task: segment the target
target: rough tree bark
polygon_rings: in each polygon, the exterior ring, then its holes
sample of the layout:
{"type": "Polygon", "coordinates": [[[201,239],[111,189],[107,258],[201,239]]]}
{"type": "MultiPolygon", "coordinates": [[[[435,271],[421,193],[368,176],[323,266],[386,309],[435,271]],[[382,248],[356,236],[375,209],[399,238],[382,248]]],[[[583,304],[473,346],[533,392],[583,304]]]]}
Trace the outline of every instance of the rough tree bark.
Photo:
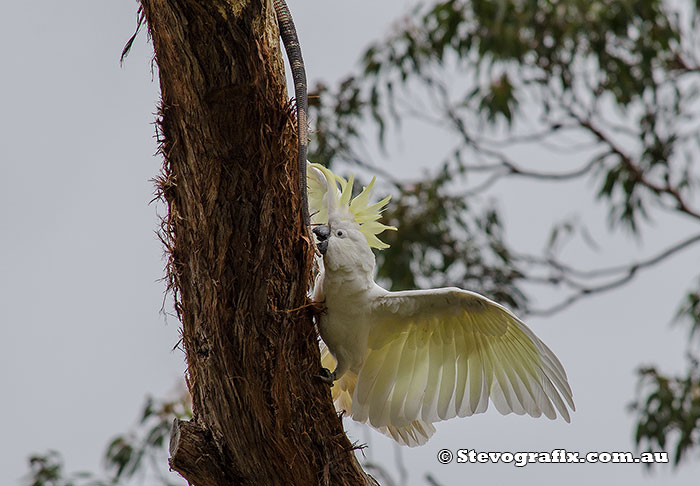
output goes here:
{"type": "Polygon", "coordinates": [[[170,255],[169,274],[183,328],[183,339],[188,366],[187,381],[193,400],[194,420],[175,424],[171,445],[171,466],[194,485],[255,484],[370,484],[374,481],[361,470],[331,402],[328,386],[311,377],[321,369],[315,333],[305,298],[313,254],[302,225],[293,116],[288,102],[274,10],[268,0],[141,0],[154,48],[159,71],[162,100],[159,132],[164,165],[160,188],[169,208],[163,231],[170,255]]]}

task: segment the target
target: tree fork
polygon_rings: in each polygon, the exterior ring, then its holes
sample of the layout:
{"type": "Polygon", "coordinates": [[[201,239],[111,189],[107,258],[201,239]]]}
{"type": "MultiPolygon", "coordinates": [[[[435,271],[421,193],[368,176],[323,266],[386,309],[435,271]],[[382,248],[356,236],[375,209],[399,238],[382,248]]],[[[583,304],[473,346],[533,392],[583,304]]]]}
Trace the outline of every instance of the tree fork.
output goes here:
{"type": "Polygon", "coordinates": [[[321,369],[316,335],[306,297],[313,254],[302,219],[294,126],[287,98],[277,24],[270,0],[141,0],[158,64],[162,100],[159,134],[164,163],[159,189],[169,208],[163,231],[170,255],[168,272],[183,330],[183,341],[188,365],[187,382],[193,401],[194,420],[175,424],[171,445],[171,466],[196,486],[215,484],[376,484],[359,465],[332,404],[327,386],[312,377],[321,369]]]}

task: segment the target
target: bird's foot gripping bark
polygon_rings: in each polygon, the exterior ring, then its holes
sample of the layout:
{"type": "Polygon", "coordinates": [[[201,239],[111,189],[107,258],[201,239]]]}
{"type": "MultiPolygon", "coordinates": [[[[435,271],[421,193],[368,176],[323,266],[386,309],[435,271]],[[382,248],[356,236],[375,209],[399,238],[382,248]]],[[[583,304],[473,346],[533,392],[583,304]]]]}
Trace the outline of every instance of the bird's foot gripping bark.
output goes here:
{"type": "Polygon", "coordinates": [[[320,375],[316,375],[314,376],[323,382],[326,383],[332,387],[334,382],[337,378],[336,379],[336,374],[335,372],[331,372],[330,370],[326,368],[322,368],[321,374],[320,375]]]}

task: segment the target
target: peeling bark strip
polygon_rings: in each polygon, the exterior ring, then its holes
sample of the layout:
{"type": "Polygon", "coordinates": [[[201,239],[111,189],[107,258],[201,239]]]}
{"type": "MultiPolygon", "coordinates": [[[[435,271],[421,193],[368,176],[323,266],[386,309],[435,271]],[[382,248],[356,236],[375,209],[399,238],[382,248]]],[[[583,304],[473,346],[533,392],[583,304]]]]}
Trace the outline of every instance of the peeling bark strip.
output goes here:
{"type": "Polygon", "coordinates": [[[309,311],[288,311],[305,306],[312,254],[300,217],[299,173],[297,169],[293,122],[288,108],[276,19],[270,0],[141,0],[156,53],[162,97],[159,131],[164,167],[159,189],[169,208],[162,232],[170,254],[169,278],[183,325],[183,340],[188,365],[187,380],[193,399],[194,420],[177,423],[171,446],[171,466],[194,485],[373,484],[357,463],[331,402],[328,387],[312,378],[320,368],[316,334],[309,311]]]}

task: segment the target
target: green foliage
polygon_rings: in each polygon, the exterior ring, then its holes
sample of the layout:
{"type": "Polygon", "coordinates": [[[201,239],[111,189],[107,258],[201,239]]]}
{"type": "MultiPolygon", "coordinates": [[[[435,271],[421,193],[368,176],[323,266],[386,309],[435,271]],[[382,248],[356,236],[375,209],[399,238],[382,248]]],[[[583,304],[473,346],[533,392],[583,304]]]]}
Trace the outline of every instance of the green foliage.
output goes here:
{"type": "Polygon", "coordinates": [[[685,23],[670,5],[659,0],[570,1],[532,0],[467,1],[449,0],[422,5],[391,37],[371,45],[363,55],[363,75],[348,77],[334,94],[323,86],[314,106],[319,132],[313,160],[330,164],[334,159],[358,161],[352,145],[361,132],[359,127],[371,119],[376,123],[380,144],[384,144],[387,124],[426,109],[417,99],[430,99],[428,110],[442,104],[435,116],[451,120],[462,139],[457,148],[470,158],[475,154],[500,157],[492,147],[483,147],[477,136],[504,123],[507,130],[518,130],[516,120],[528,123],[533,102],[538,105],[538,124],[551,135],[563,128],[589,137],[600,149],[594,156],[599,197],[610,202],[610,223],[637,232],[655,196],[666,195],[677,203],[683,194],[674,192],[673,187],[690,188],[697,184],[686,164],[670,162],[683,150],[697,149],[697,132],[681,129],[693,118],[698,89],[690,80],[697,78],[698,68],[694,55],[692,25],[698,24],[696,5],[688,5],[690,21],[685,23]],[[619,120],[604,119],[601,108],[614,109],[619,120]],[[448,86],[444,85],[450,73],[458,78],[448,86]]]}
{"type": "MultiPolygon", "coordinates": [[[[637,426],[635,436],[635,441],[638,447],[644,447],[650,451],[655,447],[673,452],[674,464],[678,464],[689,459],[689,453],[695,448],[700,447],[700,365],[697,359],[690,355],[688,369],[685,376],[668,377],[653,367],[639,369],[638,398],[631,406],[631,410],[637,413],[637,426]]],[[[691,341],[700,328],[700,287],[688,292],[676,316],[676,322],[688,324],[691,341]]]]}
{"type": "Polygon", "coordinates": [[[686,376],[670,378],[659,373],[654,367],[644,368],[639,371],[639,382],[638,399],[630,408],[638,414],[635,441],[639,447],[643,447],[650,452],[654,449],[673,450],[674,464],[678,465],[681,461],[688,458],[688,453],[700,444],[700,367],[696,359],[691,358],[690,367],[686,376]]]}
{"type": "Polygon", "coordinates": [[[696,335],[700,336],[700,284],[697,288],[688,292],[677,314],[675,319],[677,323],[682,323],[684,322],[690,326],[690,339],[692,340],[696,335]]]}
{"type": "MultiPolygon", "coordinates": [[[[678,55],[681,36],[676,16],[668,14],[661,0],[568,1],[536,0],[480,0],[474,1],[449,0],[428,5],[418,19],[386,41],[372,45],[364,54],[365,76],[376,86],[390,79],[406,82],[415,76],[427,76],[427,67],[433,64],[444,65],[448,59],[457,59],[457,64],[466,64],[480,72],[491,74],[509,66],[525,68],[520,76],[520,91],[529,84],[552,83],[565,90],[574,88],[582,76],[577,70],[585,63],[591,63],[595,76],[590,76],[588,89],[594,92],[612,94],[618,104],[625,106],[641,98],[648,90],[655,91],[660,86],[654,75],[657,71],[670,72],[683,64],[678,55]]],[[[473,107],[491,105],[482,95],[473,107]]]]}
{"type": "Polygon", "coordinates": [[[139,421],[135,429],[128,433],[119,435],[112,439],[107,446],[104,459],[104,477],[100,478],[92,473],[65,474],[62,456],[57,451],[50,451],[44,454],[34,454],[29,459],[30,472],[27,477],[26,486],[117,486],[130,484],[132,479],[148,477],[155,480],[156,484],[167,486],[180,486],[182,482],[163,472],[163,467],[167,462],[167,441],[170,435],[170,429],[174,419],[188,419],[192,417],[189,395],[185,391],[177,400],[157,401],[148,396],[139,421]]]}
{"type": "Polygon", "coordinates": [[[514,113],[518,106],[514,86],[507,74],[503,73],[501,77],[492,81],[485,87],[477,87],[466,97],[465,104],[470,105],[475,98],[478,102],[478,112],[483,113],[487,121],[493,123],[497,121],[500,116],[510,124],[513,119],[514,113]]]}
{"type": "Polygon", "coordinates": [[[29,457],[31,483],[27,483],[33,486],[66,484],[60,480],[63,476],[63,463],[59,453],[56,451],[50,451],[43,455],[33,455],[29,457]]]}
{"type": "Polygon", "coordinates": [[[83,472],[75,473],[68,475],[64,472],[64,466],[62,457],[60,453],[54,450],[50,450],[44,454],[35,454],[29,457],[29,463],[30,471],[27,476],[24,483],[27,486],[108,486],[114,483],[94,478],[93,473],[83,472]]]}
{"type": "MultiPolygon", "coordinates": [[[[108,444],[105,456],[105,467],[115,483],[132,478],[138,471],[143,471],[145,459],[158,459],[165,460],[164,448],[170,435],[171,424],[175,418],[188,419],[192,417],[187,395],[183,394],[180,400],[173,401],[157,402],[148,397],[136,432],[117,436],[108,444]]],[[[165,477],[161,475],[163,484],[173,484],[165,477]]],[[[155,472],[160,472],[157,461],[154,466],[155,472]]]]}

